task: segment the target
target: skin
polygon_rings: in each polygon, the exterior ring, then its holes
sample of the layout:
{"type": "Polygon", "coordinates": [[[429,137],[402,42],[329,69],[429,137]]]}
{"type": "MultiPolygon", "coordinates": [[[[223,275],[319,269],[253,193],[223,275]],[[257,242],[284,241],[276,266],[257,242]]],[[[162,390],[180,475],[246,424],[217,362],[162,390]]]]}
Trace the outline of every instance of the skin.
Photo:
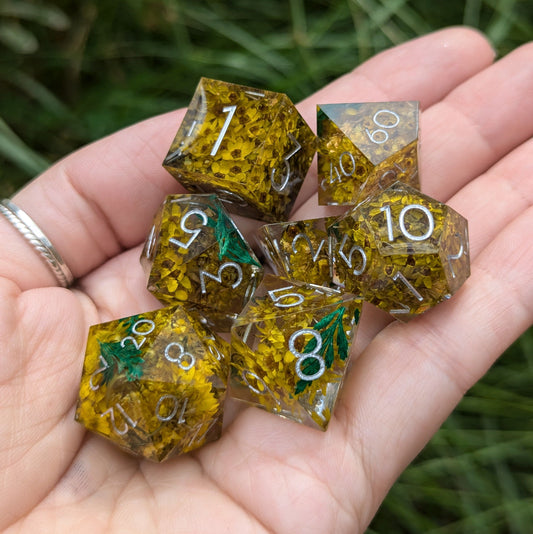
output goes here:
{"type": "MultiPolygon", "coordinates": [[[[71,290],[59,288],[44,262],[5,219],[0,217],[0,348],[0,531],[13,532],[212,532],[280,533],[363,533],[396,478],[433,435],[464,394],[516,338],[533,323],[533,247],[529,246],[533,221],[533,121],[533,44],[527,44],[494,63],[494,53],[484,37],[468,28],[451,28],[414,40],[380,54],[301,103],[298,109],[313,126],[316,103],[401,100],[421,101],[421,187],[425,193],[452,206],[469,220],[472,275],[453,298],[407,324],[393,322],[373,308],[365,309],[352,357],[354,361],[328,431],[321,433],[250,407],[235,413],[220,441],[160,465],[130,457],[72,420],[89,325],[159,307],[148,291],[137,259],[155,211],[166,194],[184,191],[160,165],[185,111],[158,116],[95,143],[62,160],[14,196],[14,201],[31,216],[59,250],[77,279],[71,290]]],[[[298,199],[294,220],[330,214],[330,208],[316,206],[316,177],[311,171],[298,199]]],[[[238,220],[246,234],[258,223],[238,220]]]]}

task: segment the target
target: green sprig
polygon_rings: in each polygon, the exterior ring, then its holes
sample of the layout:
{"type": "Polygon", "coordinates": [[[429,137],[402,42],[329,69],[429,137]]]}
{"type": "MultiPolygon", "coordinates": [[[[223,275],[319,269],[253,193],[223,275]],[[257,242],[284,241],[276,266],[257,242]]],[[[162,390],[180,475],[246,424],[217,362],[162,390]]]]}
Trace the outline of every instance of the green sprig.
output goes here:
{"type": "Polygon", "coordinates": [[[101,355],[105,361],[107,366],[103,373],[103,383],[107,384],[115,375],[123,373],[128,381],[133,381],[143,376],[143,370],[142,366],[145,360],[140,356],[142,352],[129,342],[123,345],[119,342],[99,342],[101,355]]]}
{"type": "MultiPolygon", "coordinates": [[[[321,348],[318,352],[324,360],[325,365],[327,369],[332,367],[335,357],[335,349],[334,345],[336,341],[338,355],[342,361],[346,360],[348,356],[348,340],[343,327],[342,319],[346,309],[342,306],[324,317],[314,325],[313,329],[320,334],[322,342],[321,348]]],[[[316,358],[305,359],[301,367],[303,373],[310,376],[318,372],[320,365],[316,358]]],[[[312,381],[300,379],[296,384],[295,393],[297,394],[301,393],[310,385],[312,381]]],[[[314,351],[317,345],[317,341],[314,336],[305,346],[302,354],[310,353],[314,351]]]]}
{"type": "Polygon", "coordinates": [[[261,265],[251,256],[243,239],[238,232],[227,215],[223,212],[221,207],[217,206],[217,217],[216,221],[209,216],[207,226],[214,228],[215,238],[219,246],[219,257],[220,261],[224,257],[239,263],[252,264],[261,267],[261,265]]]}
{"type": "Polygon", "coordinates": [[[105,361],[106,367],[102,374],[103,384],[108,384],[115,375],[120,374],[124,374],[126,379],[130,381],[136,380],[142,377],[144,360],[141,356],[142,352],[133,342],[123,342],[130,333],[138,317],[134,316],[127,319],[122,322],[122,326],[126,327],[125,332],[126,336],[119,342],[102,342],[98,341],[100,348],[100,354],[105,361]]]}

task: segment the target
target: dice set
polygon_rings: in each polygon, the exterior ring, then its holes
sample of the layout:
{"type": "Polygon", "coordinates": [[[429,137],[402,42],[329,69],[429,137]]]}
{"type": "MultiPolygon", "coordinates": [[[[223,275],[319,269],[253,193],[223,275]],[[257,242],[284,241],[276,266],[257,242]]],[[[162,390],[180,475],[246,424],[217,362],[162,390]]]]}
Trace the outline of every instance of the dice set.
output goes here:
{"type": "Polygon", "coordinates": [[[158,211],[140,257],[149,291],[165,306],[160,310],[96,325],[90,329],[75,419],[132,453],[157,461],[193,450],[220,437],[225,395],[314,428],[326,430],[349,363],[350,347],[356,333],[364,300],[383,309],[401,321],[407,321],[453,295],[470,274],[467,221],[450,207],[419,192],[417,168],[418,102],[327,104],[317,106],[317,138],[286,95],[202,78],[162,165],[190,192],[166,197],[158,211]],[[287,220],[316,151],[318,155],[318,204],[347,206],[344,215],[294,221],[287,220]],[[266,222],[258,231],[258,243],[268,263],[264,268],[228,213],[237,213],[266,222]],[[230,345],[218,334],[231,331],[230,345]]]}

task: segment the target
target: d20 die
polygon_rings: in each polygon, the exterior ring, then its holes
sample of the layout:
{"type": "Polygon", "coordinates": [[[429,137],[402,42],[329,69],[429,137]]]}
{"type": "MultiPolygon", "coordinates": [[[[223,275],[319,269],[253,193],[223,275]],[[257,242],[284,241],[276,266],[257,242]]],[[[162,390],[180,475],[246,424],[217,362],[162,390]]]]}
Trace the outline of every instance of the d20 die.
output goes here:
{"type": "Polygon", "coordinates": [[[338,394],[342,384],[349,357],[349,349],[359,321],[362,301],[354,296],[327,288],[291,281],[268,274],[253,298],[236,321],[232,329],[230,385],[231,396],[279,415],[315,428],[325,430],[330,420],[338,394]]]}
{"type": "Polygon", "coordinates": [[[262,226],[258,230],[258,241],[270,265],[277,274],[285,278],[323,286],[333,286],[333,271],[332,240],[326,228],[335,221],[335,217],[327,217],[325,218],[313,219],[282,223],[274,223],[262,226]]]}
{"type": "Polygon", "coordinates": [[[431,198],[404,184],[398,182],[382,192],[364,201],[335,222],[329,229],[337,241],[335,249],[335,272],[339,282],[344,285],[346,290],[363,295],[364,299],[389,312],[398,319],[406,321],[415,315],[421,314],[439,302],[452,296],[470,275],[469,249],[466,219],[448,206],[431,198]]]}
{"type": "Polygon", "coordinates": [[[222,426],[223,403],[226,391],[229,356],[228,344],[204,327],[178,306],[159,310],[92,326],[89,335],[75,418],[88,429],[110,439],[122,448],[151,460],[162,461],[171,455],[187,452],[219,438],[222,426]]]}
{"type": "Polygon", "coordinates": [[[418,102],[384,102],[379,103],[328,104],[317,106],[319,143],[318,148],[318,182],[319,204],[344,205],[356,204],[377,191],[399,180],[418,189],[417,150],[418,128],[418,102]]]}
{"type": "Polygon", "coordinates": [[[199,83],[182,123],[163,163],[164,167],[191,192],[216,193],[225,203],[228,209],[243,215],[267,221],[286,220],[310,165],[316,149],[316,137],[286,95],[210,79],[202,78],[199,83]]]}
{"type": "Polygon", "coordinates": [[[220,330],[229,330],[232,321],[242,309],[262,277],[262,267],[215,195],[169,195],[158,212],[141,256],[141,263],[148,278],[148,289],[164,304],[174,304],[178,302],[195,309],[205,317],[210,324],[220,330]]]}

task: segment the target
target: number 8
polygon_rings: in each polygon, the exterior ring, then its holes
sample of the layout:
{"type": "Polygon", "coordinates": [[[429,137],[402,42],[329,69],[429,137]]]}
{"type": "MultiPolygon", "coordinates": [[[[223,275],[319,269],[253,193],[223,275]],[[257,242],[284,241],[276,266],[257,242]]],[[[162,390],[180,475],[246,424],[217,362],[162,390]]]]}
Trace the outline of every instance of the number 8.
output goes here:
{"type": "Polygon", "coordinates": [[[292,334],[289,340],[289,349],[296,357],[295,371],[299,378],[306,381],[312,381],[320,377],[325,371],[325,362],[321,355],[318,353],[322,347],[322,339],[320,334],[314,329],[300,329],[292,334]],[[311,352],[301,353],[295,348],[295,340],[299,335],[310,334],[316,339],[316,346],[311,352]],[[318,371],[312,375],[304,374],[301,368],[303,361],[310,358],[315,359],[318,361],[320,367],[318,371]]]}

